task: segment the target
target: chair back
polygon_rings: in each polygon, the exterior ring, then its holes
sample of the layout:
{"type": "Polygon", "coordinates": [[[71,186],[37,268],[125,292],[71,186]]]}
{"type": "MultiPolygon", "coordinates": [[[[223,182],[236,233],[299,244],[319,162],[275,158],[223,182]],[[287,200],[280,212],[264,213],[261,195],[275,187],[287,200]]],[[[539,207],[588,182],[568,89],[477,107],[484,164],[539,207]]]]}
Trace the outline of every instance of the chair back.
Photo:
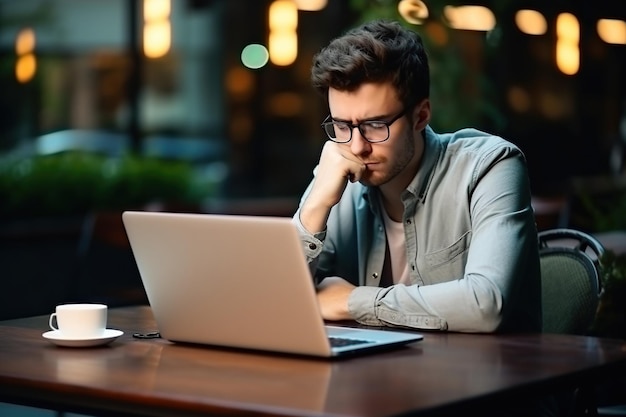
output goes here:
{"type": "Polygon", "coordinates": [[[604,248],[599,241],[589,234],[574,229],[560,228],[539,232],[539,247],[542,283],[543,333],[586,334],[593,322],[598,305],[601,286],[600,273],[600,258],[604,252],[604,248]]]}

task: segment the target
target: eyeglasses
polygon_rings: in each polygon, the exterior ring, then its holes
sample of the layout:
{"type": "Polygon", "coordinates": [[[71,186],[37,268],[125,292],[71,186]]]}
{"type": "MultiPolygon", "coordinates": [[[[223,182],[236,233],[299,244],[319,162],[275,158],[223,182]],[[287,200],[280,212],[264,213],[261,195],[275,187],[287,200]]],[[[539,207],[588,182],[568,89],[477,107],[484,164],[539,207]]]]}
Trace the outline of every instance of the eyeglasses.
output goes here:
{"type": "Polygon", "coordinates": [[[330,114],[321,125],[325,131],[330,140],[339,143],[347,143],[352,139],[352,135],[354,128],[358,128],[361,135],[367,142],[374,143],[378,143],[386,141],[390,135],[389,127],[396,121],[406,114],[404,108],[401,112],[388,121],[383,121],[371,120],[362,122],[357,124],[353,124],[346,122],[332,121],[330,114]]]}

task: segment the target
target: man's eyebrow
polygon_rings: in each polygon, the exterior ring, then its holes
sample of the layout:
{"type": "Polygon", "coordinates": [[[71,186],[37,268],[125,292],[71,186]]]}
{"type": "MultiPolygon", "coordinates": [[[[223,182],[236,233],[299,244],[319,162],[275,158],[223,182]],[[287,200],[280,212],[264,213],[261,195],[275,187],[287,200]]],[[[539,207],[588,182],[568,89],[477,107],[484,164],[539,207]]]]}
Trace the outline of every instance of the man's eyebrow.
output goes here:
{"type": "MultiPolygon", "coordinates": [[[[383,121],[392,117],[393,115],[386,114],[384,115],[379,115],[362,119],[357,119],[356,124],[360,123],[374,121],[383,121]]],[[[352,124],[352,120],[343,119],[339,118],[336,118],[331,115],[331,119],[334,121],[352,124]]]]}

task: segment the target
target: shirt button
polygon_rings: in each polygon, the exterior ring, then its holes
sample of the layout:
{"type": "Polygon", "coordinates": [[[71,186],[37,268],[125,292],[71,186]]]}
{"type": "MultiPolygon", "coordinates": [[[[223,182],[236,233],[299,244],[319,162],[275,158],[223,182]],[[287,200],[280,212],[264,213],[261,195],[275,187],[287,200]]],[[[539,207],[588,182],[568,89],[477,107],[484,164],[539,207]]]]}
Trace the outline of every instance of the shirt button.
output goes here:
{"type": "Polygon", "coordinates": [[[415,264],[411,264],[411,269],[414,271],[416,269],[415,264]]]}
{"type": "Polygon", "coordinates": [[[408,225],[412,224],[412,220],[411,219],[407,219],[407,224],[410,224],[408,225]]]}
{"type": "Polygon", "coordinates": [[[308,244],[309,249],[314,250],[318,247],[317,246],[315,243],[309,243],[309,246],[308,244]]]}
{"type": "Polygon", "coordinates": [[[375,273],[372,274],[372,277],[375,279],[377,279],[379,275],[379,274],[375,272],[375,273]]]}

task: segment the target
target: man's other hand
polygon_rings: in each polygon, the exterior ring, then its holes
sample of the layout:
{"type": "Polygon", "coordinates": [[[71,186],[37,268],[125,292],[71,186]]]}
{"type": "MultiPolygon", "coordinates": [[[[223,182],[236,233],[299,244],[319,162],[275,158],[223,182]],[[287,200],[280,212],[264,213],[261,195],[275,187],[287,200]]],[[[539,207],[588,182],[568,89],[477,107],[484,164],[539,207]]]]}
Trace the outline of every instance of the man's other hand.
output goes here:
{"type": "Polygon", "coordinates": [[[322,317],[326,320],[349,320],[353,319],[348,310],[348,299],[355,286],[343,279],[338,277],[327,277],[321,281],[317,288],[317,298],[321,309],[322,317]]]}

